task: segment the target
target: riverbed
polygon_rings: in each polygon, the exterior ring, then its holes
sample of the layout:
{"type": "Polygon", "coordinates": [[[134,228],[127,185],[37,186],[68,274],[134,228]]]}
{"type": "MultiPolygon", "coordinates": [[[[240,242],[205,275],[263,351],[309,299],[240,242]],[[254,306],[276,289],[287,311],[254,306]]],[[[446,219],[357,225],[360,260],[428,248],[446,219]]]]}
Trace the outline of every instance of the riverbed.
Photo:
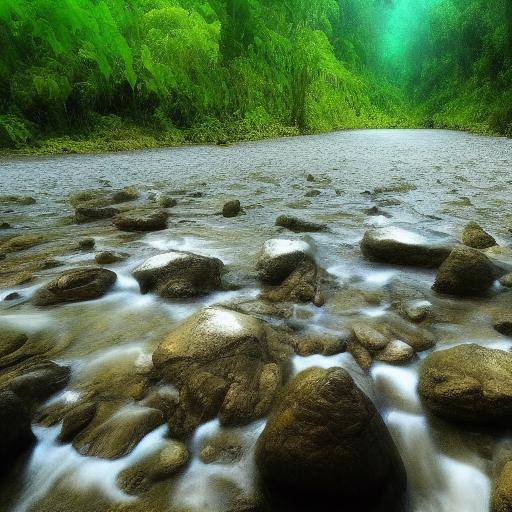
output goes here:
{"type": "MultiPolygon", "coordinates": [[[[512,180],[512,140],[441,130],[362,130],[239,144],[228,146],[197,146],[110,154],[0,159],[0,194],[35,197],[34,205],[1,205],[1,219],[12,226],[0,232],[1,238],[30,233],[41,234],[45,241],[0,260],[0,325],[19,328],[51,340],[53,361],[71,367],[70,383],[49,401],[77,400],[84,385],[107,378],[112,387],[138,383],[137,376],[151,367],[151,355],[160,341],[186,318],[204,306],[257,297],[260,285],[254,273],[257,255],[266,240],[275,237],[305,240],[316,248],[316,260],[338,287],[323,306],[296,305],[286,323],[299,332],[344,337],[352,319],[387,317],[401,296],[415,296],[432,303],[436,318],[425,327],[436,337],[436,350],[467,342],[509,350],[512,340],[495,332],[487,314],[494,295],[482,300],[442,298],[430,290],[436,271],[380,264],[365,261],[358,246],[366,229],[378,226],[409,225],[418,230],[435,230],[460,238],[464,225],[472,219],[493,235],[500,246],[510,246],[509,222],[512,180]],[[189,251],[223,260],[233,288],[190,300],[165,300],[151,293],[142,295],[131,271],[148,257],[171,250],[189,251]],[[68,200],[71,195],[87,189],[116,190],[133,185],[140,193],[139,203],[152,203],[163,194],[176,198],[167,229],[140,235],[120,232],[105,221],[78,225],[70,221],[74,211],[68,200]],[[107,266],[118,275],[116,286],[101,299],[40,309],[25,300],[58,272],[81,265],[94,265],[94,254],[104,249],[124,252],[128,259],[107,266]],[[327,224],[328,230],[316,233],[292,233],[274,225],[277,216],[285,214],[327,224]],[[62,264],[57,268],[28,268],[26,282],[16,278],[28,261],[51,258],[62,264]],[[240,199],[244,214],[228,219],[218,213],[229,199],[240,199]],[[84,237],[94,237],[95,249],[78,250],[75,243],[84,237]],[[15,291],[21,296],[17,301],[1,301],[15,291]]],[[[131,453],[114,461],[78,455],[71,444],[58,443],[59,426],[35,425],[36,447],[0,485],[0,509],[14,512],[64,510],[242,511],[256,491],[253,447],[264,426],[264,419],[227,433],[240,440],[244,454],[233,463],[206,464],[197,457],[205,439],[221,435],[223,429],[216,419],[201,425],[187,442],[191,459],[184,471],[140,498],[126,495],[116,485],[116,475],[164,441],[165,425],[148,434],[131,453]]],[[[409,511],[414,512],[483,512],[488,510],[495,453],[510,440],[503,434],[485,434],[462,430],[427,414],[416,393],[418,367],[426,352],[404,367],[375,362],[367,376],[347,352],[331,356],[293,356],[294,372],[313,366],[344,366],[377,405],[397,445],[408,474],[409,511]]]]}

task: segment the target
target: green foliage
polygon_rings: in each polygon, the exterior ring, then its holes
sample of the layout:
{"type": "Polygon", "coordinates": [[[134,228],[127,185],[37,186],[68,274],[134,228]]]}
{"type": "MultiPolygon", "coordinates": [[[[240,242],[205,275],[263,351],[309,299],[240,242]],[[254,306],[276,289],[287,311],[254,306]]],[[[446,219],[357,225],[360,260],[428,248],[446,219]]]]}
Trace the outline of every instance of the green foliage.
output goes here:
{"type": "Polygon", "coordinates": [[[505,0],[0,0],[0,147],[18,147],[51,137],[58,141],[45,147],[82,151],[90,147],[85,141],[97,140],[97,148],[123,148],[187,142],[217,142],[358,127],[444,126],[512,135],[512,1],[505,0]]]}

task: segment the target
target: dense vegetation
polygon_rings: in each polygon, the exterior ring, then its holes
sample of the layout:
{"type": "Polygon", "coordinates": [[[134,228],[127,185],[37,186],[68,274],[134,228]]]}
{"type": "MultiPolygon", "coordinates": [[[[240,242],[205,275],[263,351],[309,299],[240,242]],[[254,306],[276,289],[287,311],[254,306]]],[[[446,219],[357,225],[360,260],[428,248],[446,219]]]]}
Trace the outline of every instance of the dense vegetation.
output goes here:
{"type": "Polygon", "coordinates": [[[2,0],[0,8],[0,145],[13,147],[42,144],[40,150],[82,150],[148,146],[193,141],[217,141],[357,127],[438,125],[510,133],[512,118],[511,54],[512,12],[509,0],[38,0],[2,0]]]}

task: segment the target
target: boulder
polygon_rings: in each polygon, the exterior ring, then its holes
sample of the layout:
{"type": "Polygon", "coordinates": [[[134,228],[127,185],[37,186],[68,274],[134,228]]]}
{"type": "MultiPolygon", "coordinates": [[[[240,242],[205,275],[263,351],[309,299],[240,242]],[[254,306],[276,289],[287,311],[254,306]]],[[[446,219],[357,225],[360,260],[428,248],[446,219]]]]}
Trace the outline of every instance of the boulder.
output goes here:
{"type": "Polygon", "coordinates": [[[493,484],[491,500],[490,512],[510,512],[512,509],[512,461],[508,461],[503,466],[493,484]]]}
{"type": "Polygon", "coordinates": [[[32,300],[35,305],[40,306],[45,306],[69,302],[91,300],[96,299],[104,295],[114,284],[117,278],[116,274],[109,270],[101,268],[82,268],[65,272],[45,285],[36,292],[32,300]]]}
{"type": "Polygon", "coordinates": [[[418,391],[426,406],[434,413],[446,419],[468,424],[487,425],[508,427],[512,418],[512,354],[501,350],[491,349],[474,344],[465,344],[430,354],[423,362],[420,370],[418,391]]]}
{"type": "Polygon", "coordinates": [[[221,285],[221,279],[224,266],[223,262],[218,259],[185,252],[173,251],[151,257],[133,271],[133,275],[138,282],[142,293],[154,291],[162,297],[171,298],[180,298],[193,297],[219,289],[221,285]]]}
{"type": "Polygon", "coordinates": [[[11,469],[14,462],[18,456],[31,447],[35,439],[31,429],[31,419],[30,414],[20,398],[12,392],[8,391],[0,392],[0,434],[2,441],[0,444],[0,475],[11,469]]]}
{"type": "Polygon", "coordinates": [[[168,214],[165,210],[134,210],[127,212],[118,214],[113,219],[113,224],[119,229],[123,231],[134,232],[145,232],[162,230],[167,228],[168,214]]]}
{"type": "Polygon", "coordinates": [[[388,344],[389,340],[386,336],[366,323],[359,322],[352,325],[352,328],[354,335],[359,343],[368,350],[373,352],[384,348],[388,344]]]}
{"type": "Polygon", "coordinates": [[[414,350],[411,346],[404,342],[400,340],[393,340],[388,343],[386,347],[376,356],[379,361],[395,364],[404,364],[410,361],[414,358],[415,354],[414,350]]]}
{"type": "Polygon", "coordinates": [[[87,402],[79,405],[64,415],[60,435],[59,433],[58,440],[64,443],[72,441],[74,437],[86,427],[88,426],[93,419],[96,413],[97,405],[91,402],[87,402]]]}
{"type": "Polygon", "coordinates": [[[496,331],[505,336],[512,336],[512,312],[505,312],[494,315],[493,322],[493,326],[496,331]]]}
{"type": "Polygon", "coordinates": [[[462,242],[467,246],[477,249],[484,249],[495,246],[497,245],[496,240],[489,234],[479,225],[475,222],[469,222],[465,227],[462,236],[462,242]]]}
{"type": "Polygon", "coordinates": [[[434,317],[434,313],[432,303],[427,300],[417,299],[419,300],[412,300],[404,302],[399,305],[399,309],[403,316],[412,322],[419,323],[434,317]]]}
{"type": "Polygon", "coordinates": [[[241,211],[241,205],[239,200],[232,200],[227,202],[223,205],[222,214],[223,216],[227,218],[231,218],[237,216],[241,211]]]}
{"type": "Polygon", "coordinates": [[[313,222],[286,215],[280,215],[276,220],[275,225],[281,227],[282,227],[294,232],[316,232],[325,230],[327,228],[326,224],[313,222]]]}
{"type": "Polygon", "coordinates": [[[6,388],[14,393],[28,406],[34,406],[40,404],[65,387],[69,381],[70,377],[70,368],[65,366],[61,366],[51,361],[44,361],[22,369],[20,374],[9,380],[6,386],[6,388]]]}
{"type": "Polygon", "coordinates": [[[78,223],[84,223],[111,218],[118,214],[119,212],[116,208],[110,207],[81,206],[80,206],[75,209],[75,221],[78,223]]]}
{"type": "Polygon", "coordinates": [[[77,245],[80,250],[89,250],[94,248],[95,246],[95,242],[94,238],[85,238],[80,240],[79,240],[77,245]]]}
{"type": "Polygon", "coordinates": [[[116,204],[126,202],[133,201],[139,198],[139,194],[136,188],[132,186],[128,186],[112,194],[112,203],[116,204]]]}
{"type": "Polygon", "coordinates": [[[270,239],[265,242],[257,262],[256,268],[260,278],[264,283],[276,285],[281,283],[301,264],[306,261],[314,261],[312,248],[308,243],[298,240],[276,239],[270,239]]]}
{"type": "Polygon", "coordinates": [[[268,411],[281,384],[285,370],[284,361],[292,350],[282,342],[285,335],[276,331],[263,321],[247,315],[219,307],[212,307],[201,310],[187,319],[158,346],[153,355],[153,365],[166,381],[176,386],[180,392],[180,400],[177,411],[171,419],[170,426],[171,435],[180,437],[188,435],[197,425],[218,415],[222,425],[242,425],[261,417],[268,411]]]}
{"type": "Polygon", "coordinates": [[[169,196],[163,195],[158,200],[158,204],[163,208],[171,208],[176,207],[178,203],[176,199],[169,196]]]}
{"type": "Polygon", "coordinates": [[[401,504],[406,487],[406,477],[404,467],[393,441],[374,405],[358,388],[348,373],[342,368],[312,368],[301,373],[288,384],[270,415],[264,430],[257,443],[255,457],[264,493],[277,510],[307,511],[317,509],[320,503],[339,503],[344,510],[385,511],[394,512],[401,509],[401,504]]]}
{"type": "Polygon", "coordinates": [[[96,263],[103,265],[104,264],[111,264],[122,261],[126,259],[127,255],[116,252],[110,251],[101,251],[95,255],[95,259],[96,263]]]}
{"type": "Polygon", "coordinates": [[[130,453],[144,436],[164,423],[163,413],[159,410],[133,405],[129,405],[118,411],[105,421],[92,425],[73,439],[73,445],[81,455],[112,459],[119,458],[130,453]]]}
{"type": "Polygon", "coordinates": [[[478,250],[460,245],[453,249],[449,256],[443,263],[438,271],[432,288],[438,293],[462,296],[479,296],[485,294],[492,286],[498,276],[496,268],[488,258],[478,250]]]}
{"type": "Polygon", "coordinates": [[[384,263],[417,266],[432,268],[439,267],[444,260],[449,256],[456,243],[455,239],[443,233],[426,229],[418,230],[411,227],[388,226],[369,229],[365,234],[360,245],[363,255],[370,260],[384,263]]]}
{"type": "Polygon", "coordinates": [[[146,491],[155,483],[169,478],[181,470],[187,463],[189,458],[189,454],[186,447],[183,443],[176,441],[170,440],[166,442],[164,447],[138,461],[133,465],[120,472],[117,478],[117,482],[120,488],[129,495],[136,494],[146,491]]]}

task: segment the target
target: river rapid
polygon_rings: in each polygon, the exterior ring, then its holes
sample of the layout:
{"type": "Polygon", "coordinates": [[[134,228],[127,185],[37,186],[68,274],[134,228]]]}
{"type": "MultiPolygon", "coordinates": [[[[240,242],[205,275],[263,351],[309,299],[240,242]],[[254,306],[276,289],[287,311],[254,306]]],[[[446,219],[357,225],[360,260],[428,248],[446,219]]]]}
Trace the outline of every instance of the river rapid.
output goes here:
{"type": "MultiPolygon", "coordinates": [[[[0,327],[18,328],[51,344],[50,359],[72,368],[68,387],[50,398],[50,402],[78,400],[82,389],[94,380],[105,386],[136,386],[138,376],[151,366],[151,356],[158,343],[182,321],[203,306],[256,297],[261,287],[254,273],[257,255],[266,239],[278,237],[305,240],[315,246],[317,262],[337,285],[337,291],[327,296],[325,306],[294,305],[292,316],[284,321],[298,332],[344,337],[353,318],[386,318],[401,297],[419,296],[431,302],[436,318],[425,327],[436,337],[436,350],[467,342],[508,350],[512,340],[497,333],[488,317],[488,307],[500,290],[481,300],[439,297],[430,290],[436,271],[372,263],[363,258],[358,244],[369,227],[403,224],[444,232],[459,239],[465,223],[474,219],[504,247],[512,242],[507,226],[512,196],[512,140],[439,130],[362,130],[231,145],[226,147],[196,146],[111,154],[1,159],[0,166],[1,195],[32,196],[37,202],[29,205],[1,205],[1,219],[13,227],[0,231],[1,239],[30,232],[43,235],[45,242],[0,259],[0,327]],[[195,300],[168,300],[150,293],[142,295],[131,271],[148,257],[170,250],[182,250],[222,259],[235,288],[230,291],[212,293],[195,300]],[[152,202],[163,194],[176,198],[167,229],[144,234],[122,233],[106,221],[83,224],[68,222],[74,211],[67,198],[85,189],[115,190],[134,185],[140,193],[139,204],[152,202]],[[113,289],[100,299],[39,309],[26,301],[42,284],[64,269],[94,264],[94,254],[102,250],[116,250],[130,255],[126,260],[106,266],[119,276],[113,289]],[[285,213],[329,225],[325,232],[296,234],[275,226],[276,217],[285,213]],[[245,213],[229,220],[217,214],[228,199],[239,199],[245,213]],[[45,258],[59,260],[61,267],[32,271],[31,262],[45,258]],[[96,248],[77,250],[77,240],[93,236],[96,248]],[[15,291],[22,296],[18,301],[1,300],[15,291]],[[17,278],[22,271],[31,273],[25,280],[17,278]]],[[[82,456],[69,444],[57,442],[60,426],[33,425],[37,439],[33,450],[0,482],[0,510],[15,512],[95,510],[220,512],[242,510],[256,490],[253,447],[266,422],[224,430],[216,419],[201,425],[187,442],[191,460],[182,472],[138,498],[123,493],[115,483],[118,474],[164,442],[167,427],[161,426],[146,435],[130,454],[114,460],[82,456]],[[206,464],[197,457],[206,440],[228,434],[239,441],[243,453],[233,462],[206,464]]],[[[407,470],[410,512],[487,512],[495,460],[511,441],[504,433],[492,434],[462,429],[427,414],[416,393],[418,367],[427,351],[403,367],[376,362],[367,375],[347,352],[331,356],[293,356],[294,372],[313,366],[346,368],[377,406],[394,439],[407,470]]]]}

